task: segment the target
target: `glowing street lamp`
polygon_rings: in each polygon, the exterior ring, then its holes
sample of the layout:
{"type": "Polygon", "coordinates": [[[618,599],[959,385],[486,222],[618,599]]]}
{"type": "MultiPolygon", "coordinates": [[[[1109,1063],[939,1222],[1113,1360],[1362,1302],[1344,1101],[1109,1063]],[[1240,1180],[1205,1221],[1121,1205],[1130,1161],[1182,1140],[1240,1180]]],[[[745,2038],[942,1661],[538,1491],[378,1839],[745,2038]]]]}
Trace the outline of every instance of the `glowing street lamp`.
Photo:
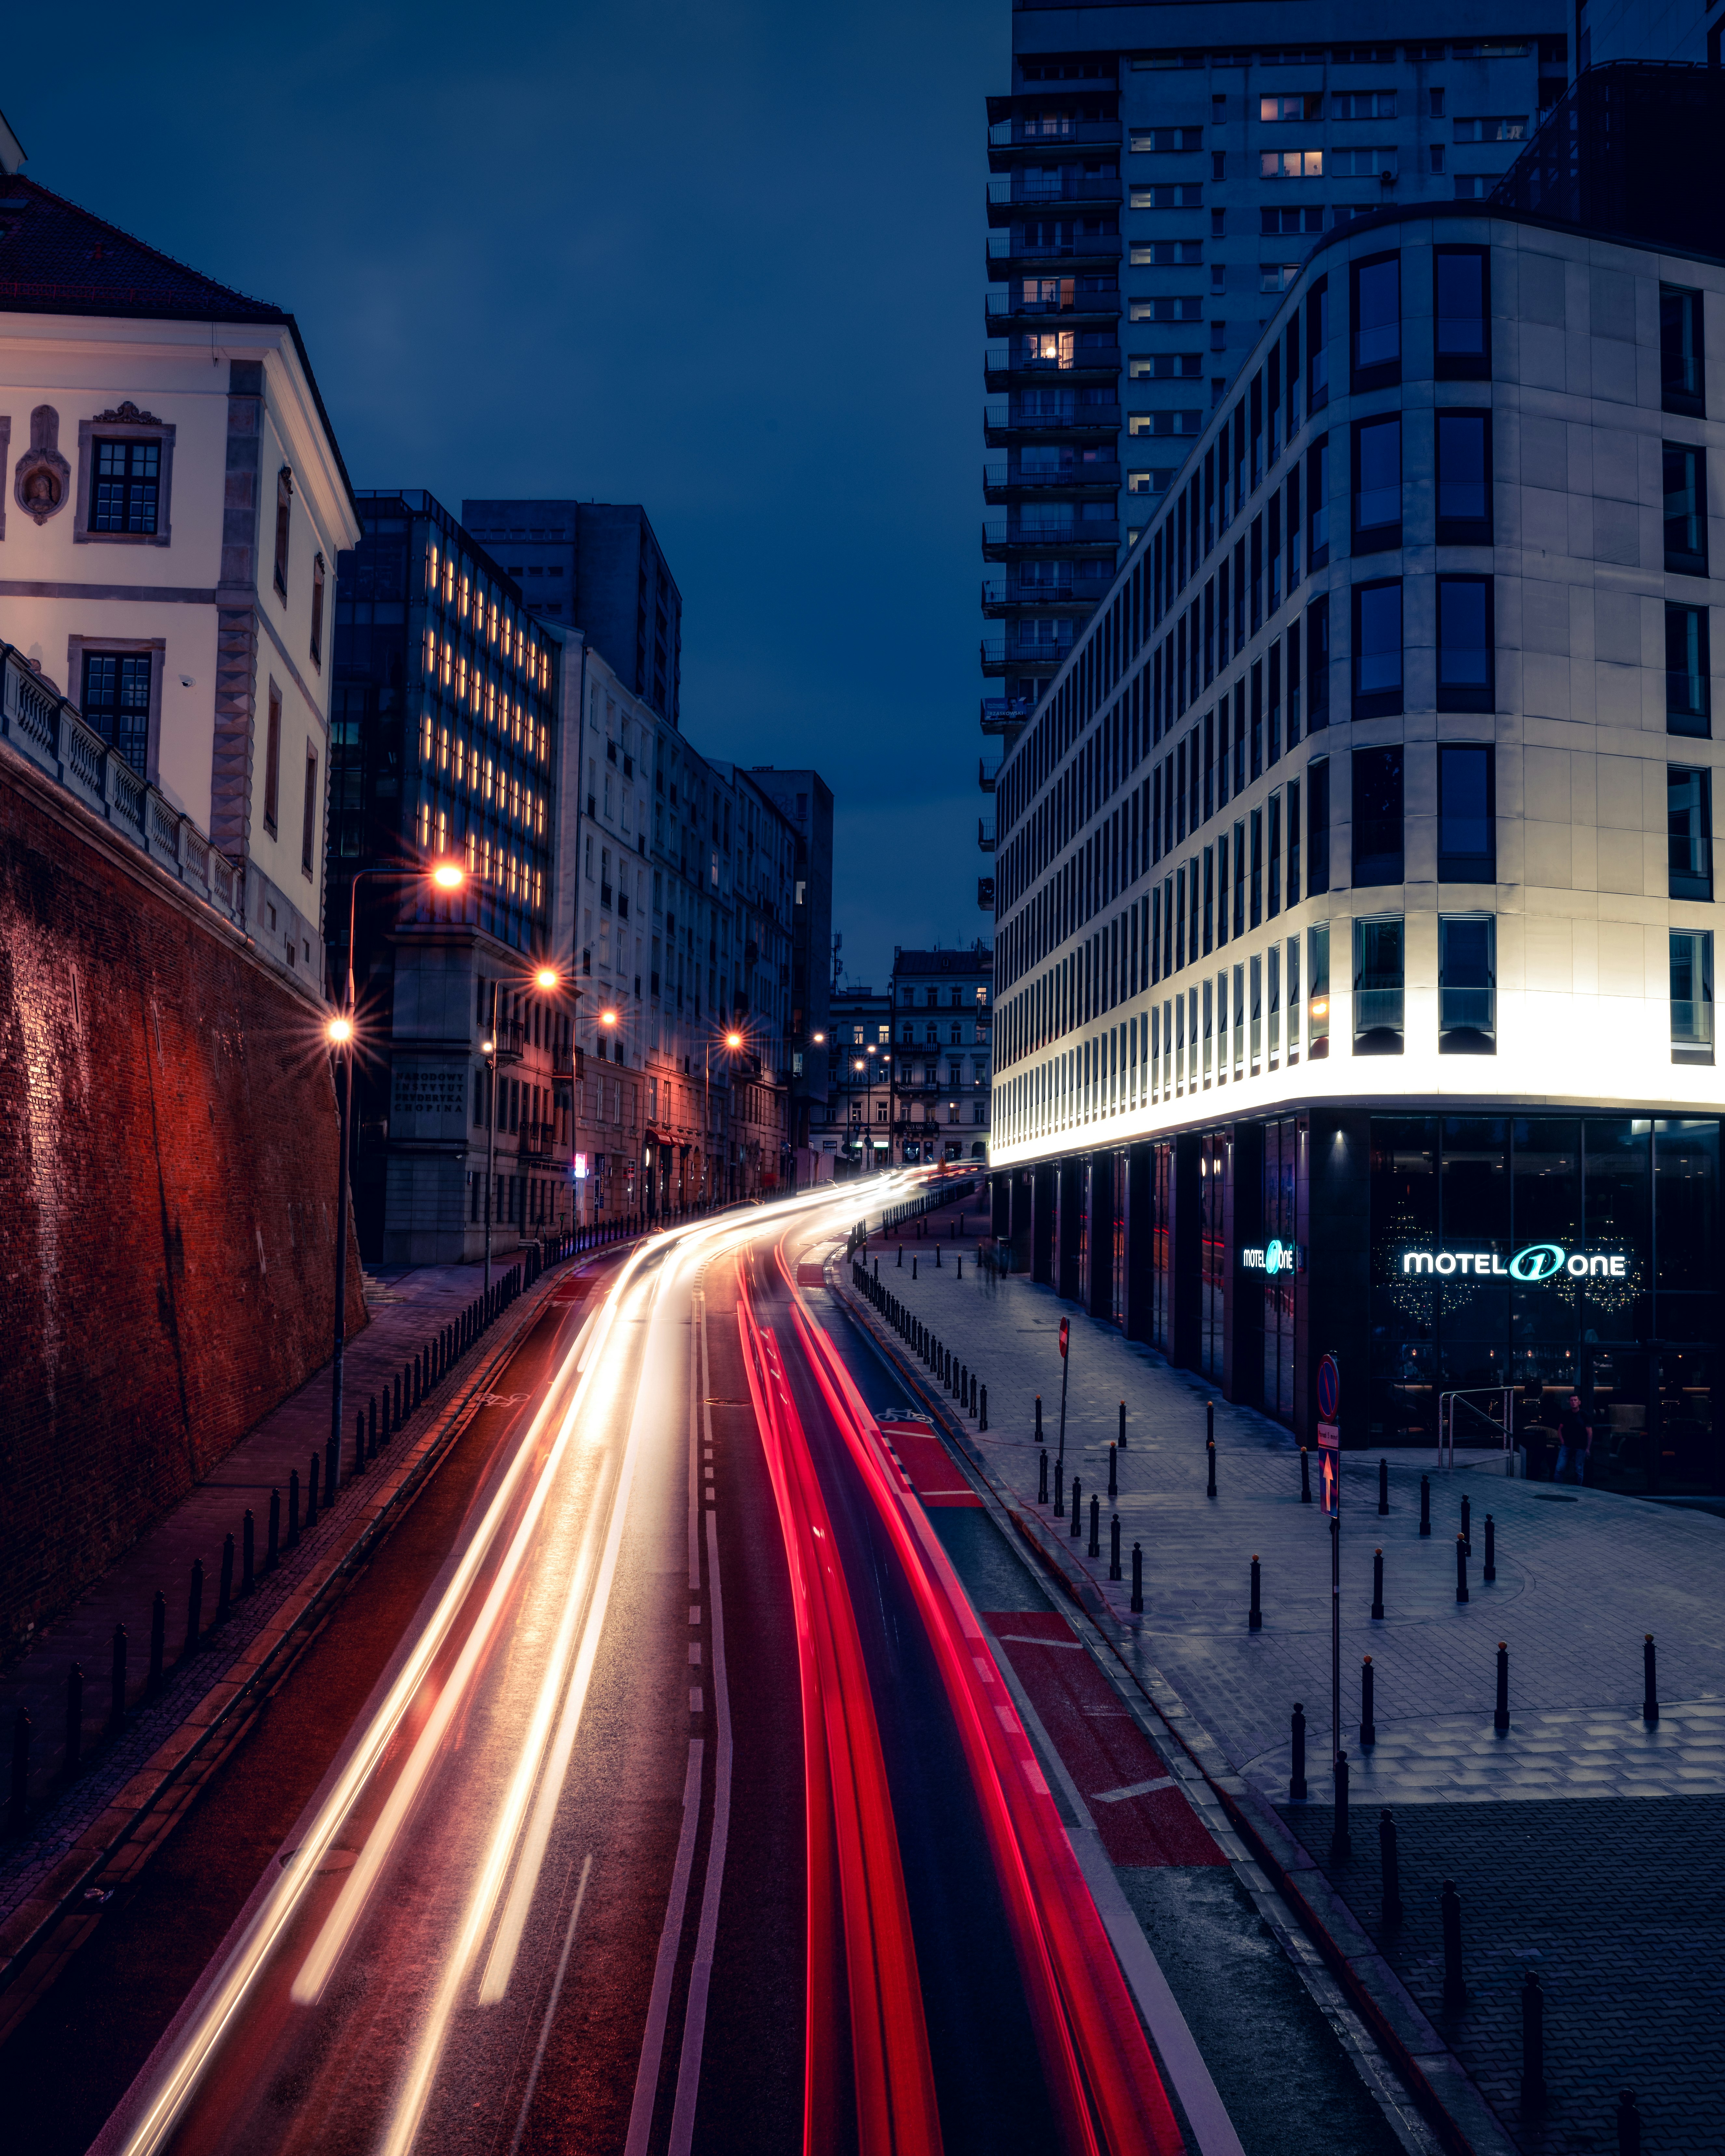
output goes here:
{"type": "Polygon", "coordinates": [[[551,993],[561,986],[561,976],[555,968],[547,965],[539,968],[534,976],[536,986],[543,992],[551,993]]]}

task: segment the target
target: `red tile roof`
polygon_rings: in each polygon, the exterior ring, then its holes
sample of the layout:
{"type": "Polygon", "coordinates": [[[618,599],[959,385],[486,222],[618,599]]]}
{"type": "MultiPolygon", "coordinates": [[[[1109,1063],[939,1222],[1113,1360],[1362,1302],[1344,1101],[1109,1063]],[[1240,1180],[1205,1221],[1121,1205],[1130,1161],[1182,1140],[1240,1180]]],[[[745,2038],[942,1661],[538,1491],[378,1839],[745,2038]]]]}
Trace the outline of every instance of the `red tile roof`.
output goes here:
{"type": "Polygon", "coordinates": [[[0,177],[0,311],[75,313],[204,320],[288,322],[285,311],[222,285],[22,176],[0,177]]]}

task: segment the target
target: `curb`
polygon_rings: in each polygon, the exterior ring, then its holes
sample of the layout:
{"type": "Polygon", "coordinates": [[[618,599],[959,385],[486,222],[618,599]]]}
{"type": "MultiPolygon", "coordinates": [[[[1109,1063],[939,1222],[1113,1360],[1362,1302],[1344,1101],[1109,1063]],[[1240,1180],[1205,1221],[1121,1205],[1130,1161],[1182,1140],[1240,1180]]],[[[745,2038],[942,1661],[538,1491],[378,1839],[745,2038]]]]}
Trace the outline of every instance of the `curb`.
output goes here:
{"type": "Polygon", "coordinates": [[[1091,1623],[1120,1670],[1202,1777],[1245,1847],[1287,1908],[1368,2034],[1398,2073],[1414,2105],[1449,2156],[1514,2156],[1515,2141],[1459,2059],[1409,1994],[1344,1900],[1288,1825],[1250,1789],[1192,1711],[1158,1670],[1147,1679],[1122,1654],[1121,1623],[1088,1573],[1069,1570],[1046,1525],[1000,1486],[941,1391],[906,1368],[905,1349],[869,1301],[835,1276],[845,1259],[829,1260],[829,1289],[929,1409],[938,1430],[951,1441],[1040,1566],[1091,1623]]]}
{"type": "Polygon", "coordinates": [[[546,1269],[468,1354],[482,1358],[464,1376],[458,1365],[441,1406],[431,1399],[432,1416],[387,1472],[382,1454],[368,1468],[365,1500],[347,1516],[311,1568],[140,1768],[59,1856],[0,1927],[0,2042],[47,1989],[91,1931],[114,1888],[134,1878],[170,1834],[197,1794],[230,1757],[254,1716],[338,1606],[348,1580],[362,1568],[437,1471],[481,1404],[495,1374],[540,1315],[569,1263],[633,1247],[621,1242],[601,1252],[580,1252],[546,1269]],[[58,1926],[66,1934],[45,1957],[42,1949],[58,1926]]]}

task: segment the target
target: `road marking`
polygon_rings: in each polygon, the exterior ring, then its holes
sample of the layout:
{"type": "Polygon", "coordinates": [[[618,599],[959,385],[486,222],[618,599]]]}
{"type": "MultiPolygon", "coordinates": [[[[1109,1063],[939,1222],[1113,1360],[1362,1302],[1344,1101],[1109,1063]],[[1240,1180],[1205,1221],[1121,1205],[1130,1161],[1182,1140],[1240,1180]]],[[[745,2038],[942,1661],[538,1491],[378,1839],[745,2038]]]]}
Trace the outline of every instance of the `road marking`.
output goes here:
{"type": "Polygon", "coordinates": [[[703,1693],[701,1688],[697,1686],[691,1688],[690,1697],[690,1712],[693,1714],[701,1714],[703,1711],[703,1693]]]}
{"type": "Polygon", "coordinates": [[[1106,1792],[1094,1794],[1089,1800],[1093,1803],[1117,1804],[1155,1792],[1178,1787],[1178,1784],[1172,1775],[1142,1781],[1106,1792]]]}
{"type": "Polygon", "coordinates": [[[1034,1645],[1044,1647],[1075,1650],[1081,1653],[1086,1651],[1082,1643],[1077,1640],[1047,1638],[1037,1635],[997,1634],[993,1636],[1004,1642],[1034,1645]]]}
{"type": "Polygon", "coordinates": [[[701,1779],[704,1739],[691,1738],[684,1799],[683,1823],[656,1961],[646,2030],[638,2070],[624,2156],[644,2156],[649,2143],[675,1969],[683,1928],[700,1811],[701,1779]]]}
{"type": "Polygon", "coordinates": [[[516,2156],[524,2134],[529,2111],[542,2065],[592,1869],[593,1858],[589,1851],[583,1862],[576,1896],[526,2088],[508,2156],[516,2156]]]}

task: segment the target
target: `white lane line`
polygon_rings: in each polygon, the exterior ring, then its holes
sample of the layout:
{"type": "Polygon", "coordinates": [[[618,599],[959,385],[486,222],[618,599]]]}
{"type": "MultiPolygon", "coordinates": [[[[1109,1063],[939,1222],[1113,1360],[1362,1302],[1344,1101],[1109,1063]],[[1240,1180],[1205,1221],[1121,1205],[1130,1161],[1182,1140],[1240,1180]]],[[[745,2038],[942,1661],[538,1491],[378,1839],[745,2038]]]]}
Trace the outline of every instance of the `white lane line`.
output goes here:
{"type": "Polygon", "coordinates": [[[1092,1803],[1117,1804],[1159,1791],[1178,1787],[1176,1779],[1168,1775],[1124,1786],[1107,1792],[1094,1794],[1089,1800],[1092,1803]]]}
{"type": "Polygon", "coordinates": [[[1029,1644],[1050,1648],[1075,1650],[1082,1653],[1086,1650],[1081,1641],[1070,1639],[1045,1638],[1041,1636],[1009,1634],[994,1634],[993,1637],[1002,1641],[1017,1644],[1029,1644]]]}
{"type": "Polygon", "coordinates": [[[690,1399],[689,1434],[690,1448],[688,1512],[688,1583],[691,1594],[700,1593],[700,1543],[701,1493],[696,1448],[697,1422],[697,1390],[696,1381],[698,1353],[696,1327],[691,1323],[690,1335],[689,1370],[690,1399]]]}
{"type": "Polygon", "coordinates": [[[645,2033],[634,2091],[624,2156],[644,2156],[649,2144],[675,1970],[683,1928],[700,1810],[701,1781],[704,1739],[691,1738],[685,1794],[683,1824],[656,1962],[645,2033]]]}
{"type": "Polygon", "coordinates": [[[564,1980],[593,1861],[590,1851],[583,1861],[579,1882],[520,2110],[517,2123],[507,2155],[516,2156],[521,2143],[564,1980]]]}

